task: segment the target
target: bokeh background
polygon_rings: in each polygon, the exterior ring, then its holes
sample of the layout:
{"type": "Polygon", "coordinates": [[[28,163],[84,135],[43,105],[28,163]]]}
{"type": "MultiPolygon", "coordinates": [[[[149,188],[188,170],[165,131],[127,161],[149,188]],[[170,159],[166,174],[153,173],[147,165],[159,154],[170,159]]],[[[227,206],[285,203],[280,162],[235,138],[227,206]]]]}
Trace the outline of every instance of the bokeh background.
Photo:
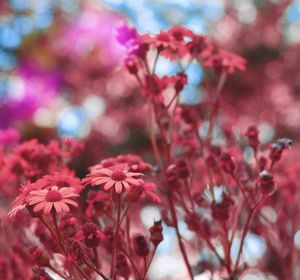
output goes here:
{"type": "MultiPolygon", "coordinates": [[[[0,141],[5,143],[15,128],[23,139],[37,138],[43,142],[66,135],[82,139],[86,145],[84,154],[75,167],[79,175],[84,175],[87,167],[105,156],[128,152],[140,153],[147,157],[150,152],[149,141],[145,127],[144,100],[139,94],[137,84],[123,67],[124,50],[115,40],[115,29],[126,21],[135,26],[140,33],[157,33],[174,25],[184,25],[195,32],[209,35],[222,47],[245,57],[249,61],[246,72],[236,74],[228,79],[223,92],[222,112],[223,124],[242,130],[253,122],[259,126],[262,142],[267,143],[278,137],[288,136],[297,141],[299,137],[300,119],[300,0],[208,0],[19,0],[1,0],[0,8],[0,141]]],[[[184,268],[180,259],[172,252],[176,238],[171,229],[150,270],[157,280],[175,274],[179,275],[184,268]]],[[[189,83],[179,97],[183,104],[200,104],[205,94],[202,67],[192,63],[186,70],[189,83]]],[[[266,245],[258,236],[248,236],[248,255],[254,263],[263,253],[266,245]]],[[[160,58],[156,70],[157,75],[169,75],[180,71],[177,63],[160,58]]],[[[141,214],[144,222],[151,225],[154,218],[159,218],[159,210],[146,206],[141,214]]],[[[191,233],[182,224],[182,231],[186,239],[192,238],[191,233]]],[[[300,232],[294,240],[300,249],[300,232]]],[[[250,279],[264,279],[257,275],[249,275],[250,279]]],[[[216,127],[217,141],[223,140],[216,127]]]]}

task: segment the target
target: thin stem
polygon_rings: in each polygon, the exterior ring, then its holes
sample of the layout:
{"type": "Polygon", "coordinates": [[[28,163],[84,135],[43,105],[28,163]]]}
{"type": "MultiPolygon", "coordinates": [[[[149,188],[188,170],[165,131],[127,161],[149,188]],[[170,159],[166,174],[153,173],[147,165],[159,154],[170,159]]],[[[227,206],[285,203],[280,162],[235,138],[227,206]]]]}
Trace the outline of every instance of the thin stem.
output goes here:
{"type": "Polygon", "coordinates": [[[94,263],[91,262],[89,258],[84,258],[84,261],[87,266],[88,264],[88,267],[94,271],[99,275],[105,280],[109,280],[110,279],[106,277],[97,267],[93,267],[94,263]]]}
{"type": "Polygon", "coordinates": [[[141,279],[140,273],[139,272],[136,266],[131,257],[127,252],[125,249],[122,249],[123,252],[127,257],[132,266],[132,268],[133,268],[136,279],[141,279]]]}
{"type": "Polygon", "coordinates": [[[231,246],[228,234],[228,230],[226,226],[226,224],[225,222],[221,224],[222,229],[223,227],[224,233],[224,245],[225,257],[226,267],[229,274],[231,274],[231,253],[230,255],[231,250],[231,246]]]}
{"type": "Polygon", "coordinates": [[[224,266],[226,266],[226,263],[225,262],[217,251],[213,244],[211,242],[208,238],[202,235],[201,237],[204,239],[207,244],[207,245],[212,251],[216,256],[221,264],[224,266]]]}
{"type": "Polygon", "coordinates": [[[184,186],[189,198],[192,208],[195,209],[195,207],[194,203],[190,189],[190,188],[189,184],[188,179],[184,179],[184,186]]]}
{"type": "Polygon", "coordinates": [[[57,236],[58,242],[60,243],[62,242],[60,233],[58,227],[56,213],[55,211],[52,211],[52,215],[53,221],[55,228],[55,229],[57,236]]]}
{"type": "Polygon", "coordinates": [[[172,104],[178,95],[176,92],[170,101],[166,106],[167,109],[169,109],[169,108],[172,104]]]}
{"type": "Polygon", "coordinates": [[[238,268],[241,256],[242,251],[244,244],[245,238],[250,228],[252,220],[257,209],[260,204],[264,199],[265,197],[263,196],[256,204],[253,208],[251,208],[243,231],[242,236],[238,253],[238,256],[235,265],[235,266],[234,270],[236,274],[236,272],[238,268]]]}
{"type": "Polygon", "coordinates": [[[147,257],[144,257],[143,259],[144,267],[144,271],[148,270],[147,269],[147,257]]]}
{"type": "Polygon", "coordinates": [[[153,76],[155,73],[155,71],[157,63],[160,53],[158,50],[155,57],[153,64],[152,73],[153,76]]]}
{"type": "Polygon", "coordinates": [[[81,269],[83,268],[80,268],[78,264],[76,262],[72,262],[72,266],[73,264],[78,271],[84,278],[83,279],[91,280],[91,278],[81,269]]]}
{"type": "Polygon", "coordinates": [[[225,83],[226,79],[226,72],[223,72],[221,75],[220,79],[219,79],[215,95],[213,98],[213,102],[209,118],[209,125],[208,129],[207,138],[208,142],[210,143],[212,136],[212,132],[214,124],[215,117],[217,112],[217,102],[219,98],[221,91],[225,83]]]}
{"type": "Polygon", "coordinates": [[[157,144],[155,135],[154,130],[154,122],[153,117],[154,119],[152,106],[153,105],[149,104],[149,113],[150,131],[150,135],[151,143],[155,158],[158,165],[161,170],[163,170],[163,166],[162,161],[160,155],[159,149],[157,144]]]}
{"type": "Polygon", "coordinates": [[[231,176],[235,182],[242,193],[243,196],[249,209],[251,208],[251,206],[244,190],[240,183],[234,174],[231,174],[231,176]]]}
{"type": "Polygon", "coordinates": [[[245,226],[243,231],[240,245],[238,253],[238,256],[235,265],[234,271],[236,272],[237,269],[239,265],[240,260],[243,247],[245,238],[249,230],[250,226],[254,213],[254,209],[251,209],[248,216],[245,226]]]}
{"type": "Polygon", "coordinates": [[[181,191],[179,189],[177,194],[176,192],[177,195],[176,198],[178,197],[179,201],[180,201],[182,206],[188,214],[189,211],[190,213],[190,211],[187,206],[184,200],[184,197],[181,191]]]}
{"type": "Polygon", "coordinates": [[[99,259],[98,252],[96,247],[94,247],[92,248],[95,259],[95,264],[98,269],[99,266],[99,259]]]}
{"type": "Polygon", "coordinates": [[[180,234],[178,226],[178,221],[176,211],[173,200],[173,199],[170,193],[168,196],[168,200],[170,205],[170,209],[172,217],[173,223],[174,221],[174,225],[176,232],[177,237],[179,244],[180,250],[182,255],[187,269],[190,277],[190,279],[194,279],[192,269],[188,259],[186,251],[183,243],[182,240],[181,234],[180,234]]]}
{"type": "Polygon", "coordinates": [[[130,232],[130,218],[128,217],[126,217],[126,233],[127,243],[129,254],[130,255],[132,255],[131,248],[130,232]]]}
{"type": "Polygon", "coordinates": [[[130,208],[133,204],[132,200],[131,202],[127,204],[127,206],[123,212],[123,214],[121,216],[120,220],[120,224],[122,224],[122,223],[125,217],[126,218],[127,218],[127,214],[130,208]]]}
{"type": "MultiPolygon", "coordinates": [[[[56,236],[53,231],[50,227],[41,216],[40,220],[42,221],[42,222],[47,228],[50,232],[52,236],[58,243],[59,247],[64,255],[66,255],[66,253],[63,245],[62,244],[60,239],[59,238],[59,233],[57,223],[56,214],[53,212],[52,211],[53,221],[55,226],[56,232],[56,236]]],[[[78,266],[76,262],[72,262],[72,267],[73,265],[84,278],[85,279],[90,280],[89,276],[78,266]]]]}
{"type": "Polygon", "coordinates": [[[54,239],[58,239],[57,238],[55,235],[55,234],[51,228],[46,222],[43,218],[44,217],[40,217],[41,222],[43,223],[46,228],[47,228],[54,239]]]}
{"type": "Polygon", "coordinates": [[[157,247],[156,245],[152,253],[148,263],[145,270],[143,277],[142,275],[142,280],[144,280],[146,277],[147,273],[149,269],[153,259],[156,252],[157,247]]]}
{"type": "Polygon", "coordinates": [[[112,252],[111,266],[110,277],[112,278],[114,277],[115,263],[116,254],[117,248],[118,238],[118,234],[120,226],[120,222],[121,204],[121,199],[120,195],[118,195],[117,206],[117,222],[116,231],[115,231],[113,239],[112,252]]]}

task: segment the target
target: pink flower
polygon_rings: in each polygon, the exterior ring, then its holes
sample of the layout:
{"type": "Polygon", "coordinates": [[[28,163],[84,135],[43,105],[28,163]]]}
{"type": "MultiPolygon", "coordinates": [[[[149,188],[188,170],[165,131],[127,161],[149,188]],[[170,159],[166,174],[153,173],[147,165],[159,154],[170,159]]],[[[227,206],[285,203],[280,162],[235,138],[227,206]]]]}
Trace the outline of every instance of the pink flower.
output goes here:
{"type": "Polygon", "coordinates": [[[224,71],[228,74],[232,74],[237,70],[244,71],[246,68],[246,60],[242,57],[233,53],[224,50],[220,50],[217,54],[213,55],[206,61],[204,65],[209,67],[213,67],[213,68],[216,73],[216,74],[220,74],[224,71]]]}
{"type": "Polygon", "coordinates": [[[28,199],[29,205],[36,205],[33,209],[34,212],[40,212],[43,208],[43,214],[48,215],[54,208],[57,213],[64,212],[69,212],[70,210],[68,204],[76,207],[79,205],[73,199],[78,196],[79,196],[74,188],[64,188],[58,189],[57,185],[48,190],[45,189],[41,190],[35,190],[30,192],[30,196],[28,199]]]}
{"type": "Polygon", "coordinates": [[[60,188],[67,188],[71,187],[75,189],[78,194],[83,189],[83,185],[81,183],[80,179],[74,176],[67,174],[62,173],[64,172],[59,173],[57,172],[55,173],[50,175],[46,175],[36,182],[36,185],[37,183],[39,189],[45,189],[54,186],[56,186],[60,188]]]}
{"type": "Polygon", "coordinates": [[[140,199],[144,199],[147,197],[145,196],[150,196],[153,202],[160,203],[161,203],[161,201],[159,197],[153,192],[156,190],[156,186],[154,183],[148,182],[146,182],[138,186],[132,186],[128,194],[127,199],[132,202],[135,202],[140,199]]]}
{"type": "Polygon", "coordinates": [[[13,208],[12,209],[8,214],[9,217],[12,217],[16,215],[18,211],[22,210],[23,209],[27,206],[27,198],[30,192],[34,190],[37,190],[38,188],[37,184],[27,183],[29,184],[23,185],[20,188],[21,192],[15,199],[12,203],[13,208]]]}
{"type": "Polygon", "coordinates": [[[101,168],[103,169],[98,169],[94,172],[92,172],[82,181],[86,184],[97,185],[103,185],[104,190],[107,191],[114,188],[119,195],[123,190],[123,186],[127,190],[129,190],[131,185],[138,186],[145,182],[139,177],[144,175],[142,173],[130,172],[123,170],[119,169],[115,170],[107,168],[101,168]]]}

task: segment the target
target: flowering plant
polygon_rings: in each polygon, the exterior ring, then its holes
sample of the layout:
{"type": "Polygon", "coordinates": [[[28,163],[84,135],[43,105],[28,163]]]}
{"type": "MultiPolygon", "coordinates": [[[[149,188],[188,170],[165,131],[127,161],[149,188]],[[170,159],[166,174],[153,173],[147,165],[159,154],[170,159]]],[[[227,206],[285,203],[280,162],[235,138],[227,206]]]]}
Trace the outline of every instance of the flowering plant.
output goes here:
{"type": "Polygon", "coordinates": [[[144,101],[152,152],[147,163],[141,156],[134,154],[124,154],[104,159],[89,168],[88,174],[79,180],[72,167],[72,161],[84,150],[84,144],[69,138],[44,144],[34,140],[2,147],[0,157],[2,168],[0,173],[1,193],[5,198],[14,198],[8,217],[2,224],[1,248],[8,248],[7,239],[11,246],[7,249],[8,258],[1,260],[0,279],[53,279],[55,275],[65,279],[149,279],[148,272],[160,246],[163,242],[166,228],[174,229],[183,263],[186,269],[186,279],[194,279],[198,275],[206,271],[221,279],[238,279],[251,270],[269,271],[283,279],[292,279],[294,260],[278,272],[271,268],[271,257],[275,255],[279,262],[289,262],[284,258],[296,250],[293,242],[282,243],[279,239],[288,240],[296,233],[299,222],[295,214],[282,201],[296,202],[296,174],[299,164],[292,167],[284,160],[285,154],[293,143],[289,138],[280,138],[269,145],[261,143],[257,126],[249,124],[246,131],[236,132],[220,118],[222,106],[222,90],[228,77],[246,69],[246,60],[240,56],[219,48],[215,42],[178,25],[156,35],[141,35],[133,28],[124,25],[117,30],[116,40],[126,49],[125,67],[134,78],[144,101]],[[201,65],[205,73],[205,82],[202,88],[203,98],[202,103],[190,105],[180,101],[189,82],[186,71],[192,63],[201,65]],[[254,263],[248,260],[244,254],[246,241],[250,234],[260,236],[268,246],[264,260],[254,263]],[[160,210],[161,219],[155,220],[150,228],[143,227],[138,215],[144,204],[153,204],[160,210]],[[176,74],[159,76],[156,71],[157,63],[162,56],[176,63],[181,70],[176,74]],[[179,226],[184,222],[193,236],[189,241],[185,239],[179,226]],[[282,229],[274,228],[274,219],[283,224],[282,229]],[[204,251],[209,251],[209,258],[201,257],[204,251]],[[287,184],[286,174],[291,175],[287,184]],[[288,219],[283,218],[285,209],[288,219]]]}

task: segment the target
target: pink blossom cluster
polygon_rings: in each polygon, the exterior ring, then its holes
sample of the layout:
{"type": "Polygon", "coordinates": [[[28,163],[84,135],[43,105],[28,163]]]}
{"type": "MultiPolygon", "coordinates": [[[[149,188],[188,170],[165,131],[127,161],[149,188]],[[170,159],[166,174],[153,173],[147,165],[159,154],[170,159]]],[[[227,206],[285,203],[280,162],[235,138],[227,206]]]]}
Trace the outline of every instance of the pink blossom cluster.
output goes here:
{"type": "Polygon", "coordinates": [[[140,35],[134,28],[122,26],[118,29],[116,38],[126,52],[124,63],[126,69],[136,81],[146,113],[142,118],[148,130],[148,138],[151,151],[147,156],[129,153],[108,157],[89,167],[83,176],[76,175],[73,164],[78,156],[84,157],[89,144],[88,139],[85,144],[69,138],[43,143],[33,140],[1,146],[0,161],[2,165],[0,173],[1,196],[8,201],[13,199],[12,206],[1,225],[0,249],[6,249],[6,257],[0,255],[0,279],[53,279],[55,274],[64,279],[149,279],[148,272],[160,246],[164,242],[165,228],[172,228],[175,232],[180,256],[186,270],[185,279],[193,279],[204,272],[210,272],[212,276],[230,280],[239,279],[250,271],[258,271],[282,279],[294,279],[299,254],[294,243],[294,237],[299,228],[299,207],[295,205],[299,198],[297,174],[300,168],[297,152],[289,153],[293,141],[286,137],[280,137],[271,143],[261,143],[259,127],[249,122],[247,131],[236,131],[222,119],[223,89],[228,77],[246,69],[246,61],[243,57],[223,49],[211,39],[180,26],[173,27],[156,35],[140,35]],[[180,95],[189,81],[185,71],[192,62],[203,66],[205,77],[204,84],[205,90],[204,99],[200,104],[191,105],[180,103],[180,95]],[[261,237],[267,245],[267,250],[256,264],[248,262],[245,256],[245,242],[249,233],[261,237]],[[143,227],[139,215],[144,205],[155,205],[160,211],[162,220],[155,220],[150,228],[143,227]],[[180,73],[160,77],[156,73],[157,62],[161,56],[177,63],[181,69],[180,73]],[[185,239],[180,229],[181,221],[186,224],[193,237],[190,241],[185,239]],[[208,250],[211,258],[194,261],[193,255],[199,254],[208,250]]]}

